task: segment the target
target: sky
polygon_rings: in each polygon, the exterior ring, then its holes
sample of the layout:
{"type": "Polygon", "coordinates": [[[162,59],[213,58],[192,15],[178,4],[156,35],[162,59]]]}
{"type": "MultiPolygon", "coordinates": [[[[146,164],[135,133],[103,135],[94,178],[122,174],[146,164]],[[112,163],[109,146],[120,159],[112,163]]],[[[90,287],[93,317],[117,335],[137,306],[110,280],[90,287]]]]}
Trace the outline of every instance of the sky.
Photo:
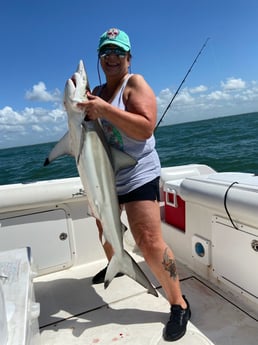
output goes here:
{"type": "MultiPolygon", "coordinates": [[[[258,112],[258,0],[132,0],[128,1],[44,0],[1,0],[0,24],[0,149],[4,148],[50,142],[59,140],[67,130],[67,115],[62,103],[62,99],[65,82],[74,72],[80,59],[85,63],[91,88],[99,84],[97,69],[97,48],[100,35],[111,27],[119,28],[127,32],[130,37],[132,48],[132,61],[131,72],[142,74],[155,92],[158,106],[158,119],[162,116],[165,110],[205,42],[209,38],[207,44],[191,70],[165,116],[160,126],[224,116],[253,112],[258,112]]],[[[101,82],[106,81],[101,73],[101,82]]]]}

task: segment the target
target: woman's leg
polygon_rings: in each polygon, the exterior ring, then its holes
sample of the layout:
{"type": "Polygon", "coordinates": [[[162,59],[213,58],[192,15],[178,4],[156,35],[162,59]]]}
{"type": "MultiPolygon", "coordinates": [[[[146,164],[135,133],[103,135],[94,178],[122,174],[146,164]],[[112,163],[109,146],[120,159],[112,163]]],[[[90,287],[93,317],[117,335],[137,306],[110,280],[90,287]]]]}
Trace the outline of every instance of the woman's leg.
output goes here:
{"type": "Polygon", "coordinates": [[[172,251],[164,241],[162,236],[159,203],[156,201],[145,200],[147,201],[134,201],[125,204],[125,207],[130,227],[135,240],[145,259],[145,260],[162,286],[166,294],[168,300],[171,305],[175,304],[179,305],[183,308],[187,307],[185,300],[182,296],[175,258],[172,251]]]}

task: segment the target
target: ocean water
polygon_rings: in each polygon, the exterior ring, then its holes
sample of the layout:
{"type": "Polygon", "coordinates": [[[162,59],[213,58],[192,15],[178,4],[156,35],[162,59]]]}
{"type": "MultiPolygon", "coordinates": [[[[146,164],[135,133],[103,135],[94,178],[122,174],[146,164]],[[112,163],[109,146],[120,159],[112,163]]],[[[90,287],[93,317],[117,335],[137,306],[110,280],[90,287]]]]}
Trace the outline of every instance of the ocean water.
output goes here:
{"type": "MultiPolygon", "coordinates": [[[[217,171],[251,172],[258,175],[258,113],[251,113],[186,123],[168,126],[159,127],[155,133],[156,141],[156,147],[163,167],[190,164],[204,164],[208,165],[217,171]]],[[[0,185],[4,184],[27,183],[39,181],[78,176],[74,158],[70,157],[62,157],[53,162],[48,167],[43,166],[46,157],[54,145],[54,143],[41,144],[22,147],[9,148],[0,150],[0,185]]]]}

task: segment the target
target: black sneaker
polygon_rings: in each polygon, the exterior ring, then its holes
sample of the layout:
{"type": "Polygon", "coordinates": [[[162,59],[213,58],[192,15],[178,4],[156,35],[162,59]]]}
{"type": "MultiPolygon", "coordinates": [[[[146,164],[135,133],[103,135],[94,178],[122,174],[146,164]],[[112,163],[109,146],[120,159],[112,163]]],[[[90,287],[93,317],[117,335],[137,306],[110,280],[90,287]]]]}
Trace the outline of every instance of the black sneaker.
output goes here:
{"type": "MultiPolygon", "coordinates": [[[[97,284],[104,283],[104,281],[108,265],[107,267],[106,265],[106,267],[96,274],[92,279],[92,284],[97,284]]],[[[124,275],[123,273],[119,273],[114,277],[120,277],[124,275]]]]}
{"type": "Polygon", "coordinates": [[[191,314],[190,305],[184,295],[183,297],[187,305],[187,309],[181,309],[183,308],[179,305],[171,305],[171,313],[170,318],[164,330],[163,336],[166,341],[175,341],[183,337],[186,332],[187,323],[191,316],[191,314]]]}

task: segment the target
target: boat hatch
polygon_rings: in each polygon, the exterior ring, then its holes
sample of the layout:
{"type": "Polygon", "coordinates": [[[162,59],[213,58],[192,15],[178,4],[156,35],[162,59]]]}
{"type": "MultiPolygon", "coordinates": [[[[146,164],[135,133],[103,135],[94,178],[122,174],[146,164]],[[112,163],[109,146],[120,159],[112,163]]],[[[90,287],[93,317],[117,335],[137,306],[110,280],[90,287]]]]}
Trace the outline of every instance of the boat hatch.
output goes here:
{"type": "Polygon", "coordinates": [[[212,257],[215,272],[219,279],[223,279],[249,293],[258,299],[258,277],[257,273],[258,255],[257,248],[252,245],[254,241],[258,241],[257,230],[246,225],[238,223],[237,229],[233,227],[230,221],[222,217],[214,216],[212,219],[212,240],[213,246],[212,257]],[[250,275],[250,270],[254,269],[254,273],[250,275]],[[233,266],[237,269],[232,269],[233,266]]]}
{"type": "Polygon", "coordinates": [[[69,228],[70,226],[67,211],[63,208],[56,208],[37,212],[34,209],[33,213],[23,214],[17,214],[0,220],[0,250],[8,250],[25,247],[30,247],[32,251],[35,268],[39,275],[48,273],[67,268],[72,265],[72,258],[71,241],[69,228]]]}

